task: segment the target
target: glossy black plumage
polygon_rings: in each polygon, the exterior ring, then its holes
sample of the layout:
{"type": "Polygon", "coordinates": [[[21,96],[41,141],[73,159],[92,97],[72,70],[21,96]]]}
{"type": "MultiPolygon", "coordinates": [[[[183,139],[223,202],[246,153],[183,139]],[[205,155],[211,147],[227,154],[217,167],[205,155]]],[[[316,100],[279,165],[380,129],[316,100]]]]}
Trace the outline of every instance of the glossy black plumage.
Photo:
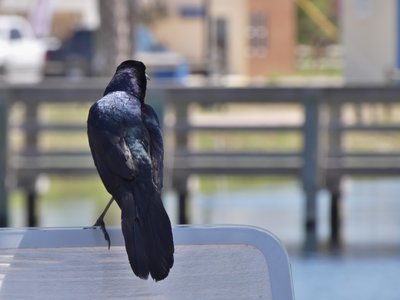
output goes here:
{"type": "Polygon", "coordinates": [[[105,91],[103,97],[90,108],[88,119],[88,135],[91,152],[98,172],[107,190],[116,201],[121,209],[122,229],[124,235],[126,249],[133,272],[140,278],[147,279],[149,274],[157,281],[165,278],[173,264],[174,247],[170,220],[163,206],[160,195],[162,187],[163,165],[163,141],[158,119],[152,107],[144,103],[147,82],[144,63],[130,60],[120,64],[105,91]]]}

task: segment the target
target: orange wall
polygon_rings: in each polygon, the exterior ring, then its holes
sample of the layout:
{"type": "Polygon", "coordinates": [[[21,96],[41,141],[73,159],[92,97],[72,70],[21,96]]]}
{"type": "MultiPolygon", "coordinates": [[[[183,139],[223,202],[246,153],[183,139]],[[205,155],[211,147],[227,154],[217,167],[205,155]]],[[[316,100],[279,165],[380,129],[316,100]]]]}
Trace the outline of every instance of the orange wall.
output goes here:
{"type": "Polygon", "coordinates": [[[296,25],[295,5],[293,0],[249,0],[249,15],[253,12],[265,12],[267,17],[265,26],[268,28],[268,46],[265,56],[261,57],[252,56],[249,48],[249,75],[256,75],[260,76],[269,75],[276,75],[293,72],[295,68],[296,25]]]}

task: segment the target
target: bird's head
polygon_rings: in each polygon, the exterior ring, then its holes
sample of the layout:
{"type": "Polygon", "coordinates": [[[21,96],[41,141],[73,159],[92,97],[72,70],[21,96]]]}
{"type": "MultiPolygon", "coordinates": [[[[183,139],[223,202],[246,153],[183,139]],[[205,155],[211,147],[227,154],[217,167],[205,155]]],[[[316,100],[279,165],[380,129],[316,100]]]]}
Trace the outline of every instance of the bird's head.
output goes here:
{"type": "Polygon", "coordinates": [[[115,73],[110,83],[106,89],[104,95],[114,91],[124,91],[131,94],[139,99],[143,104],[147,87],[148,74],[147,76],[146,72],[146,68],[144,64],[140,61],[132,60],[126,60],[121,63],[117,68],[115,73]]]}

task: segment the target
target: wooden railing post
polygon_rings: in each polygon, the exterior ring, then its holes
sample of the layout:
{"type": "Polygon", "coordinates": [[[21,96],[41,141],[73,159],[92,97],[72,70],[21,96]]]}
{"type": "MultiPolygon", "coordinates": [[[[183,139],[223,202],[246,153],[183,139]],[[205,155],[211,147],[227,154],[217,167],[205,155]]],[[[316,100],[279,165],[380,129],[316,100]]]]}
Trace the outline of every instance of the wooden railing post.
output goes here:
{"type": "Polygon", "coordinates": [[[302,98],[305,112],[304,135],[303,162],[302,179],[305,196],[305,218],[304,222],[305,230],[305,234],[304,251],[316,251],[318,247],[317,236],[317,194],[319,186],[319,143],[319,104],[317,91],[312,89],[305,89],[302,98]]]}
{"type": "Polygon", "coordinates": [[[4,91],[1,91],[0,94],[0,227],[8,227],[8,206],[7,199],[8,201],[7,184],[7,148],[8,118],[8,100],[4,91]]]}
{"type": "MultiPolygon", "coordinates": [[[[328,172],[326,185],[328,190],[330,191],[331,200],[330,207],[330,246],[334,249],[341,246],[341,198],[342,194],[341,189],[341,176],[336,172],[328,172]]],[[[341,102],[334,103],[326,98],[329,109],[329,128],[328,151],[328,163],[333,157],[336,163],[336,158],[340,158],[339,154],[342,153],[342,148],[341,111],[342,107],[341,102]]]]}
{"type": "MultiPolygon", "coordinates": [[[[36,179],[36,175],[33,173],[27,173],[24,179],[25,183],[26,201],[26,214],[27,218],[26,223],[28,227],[33,227],[38,225],[37,218],[37,192],[35,187],[36,179]]],[[[37,151],[38,143],[38,133],[35,129],[31,130],[28,128],[25,132],[25,147],[28,152],[34,153],[37,151]]],[[[38,112],[38,104],[35,102],[27,102],[26,105],[25,119],[28,124],[37,124],[38,112]]]]}
{"type": "MultiPolygon", "coordinates": [[[[185,99],[175,99],[170,102],[174,104],[173,105],[175,114],[175,120],[176,120],[174,133],[175,135],[175,142],[174,149],[172,155],[175,158],[177,153],[187,150],[188,146],[188,136],[186,128],[189,122],[188,119],[188,104],[185,99]]],[[[186,224],[190,221],[187,210],[188,192],[187,190],[188,180],[186,172],[177,172],[177,170],[174,170],[172,175],[173,177],[173,187],[176,191],[178,195],[178,220],[179,224],[186,224]]],[[[176,93],[171,93],[170,97],[176,97],[176,93]]]]}

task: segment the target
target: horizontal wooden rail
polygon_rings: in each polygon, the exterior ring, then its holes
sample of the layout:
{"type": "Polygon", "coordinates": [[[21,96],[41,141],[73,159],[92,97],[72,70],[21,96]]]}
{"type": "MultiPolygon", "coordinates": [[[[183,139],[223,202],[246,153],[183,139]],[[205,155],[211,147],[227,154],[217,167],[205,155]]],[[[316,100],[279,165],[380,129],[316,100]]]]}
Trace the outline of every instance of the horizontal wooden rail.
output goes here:
{"type": "Polygon", "coordinates": [[[187,151],[177,150],[175,153],[176,156],[181,157],[185,157],[189,158],[194,157],[204,157],[209,156],[218,157],[239,158],[241,157],[260,158],[287,157],[301,157],[301,152],[283,151],[277,151],[273,152],[271,151],[266,152],[244,151],[226,151],[222,152],[218,151],[187,151]]]}
{"type": "Polygon", "coordinates": [[[227,123],[218,125],[216,124],[200,125],[196,125],[181,123],[177,123],[173,128],[174,130],[184,132],[184,131],[188,132],[195,131],[230,131],[228,132],[235,131],[261,131],[266,132],[275,131],[299,131],[303,130],[303,126],[281,125],[258,125],[240,124],[234,123],[236,124],[229,124],[227,123]]]}
{"type": "Polygon", "coordinates": [[[346,131],[369,131],[386,132],[395,131],[400,132],[400,124],[398,125],[372,125],[367,124],[369,125],[336,125],[338,126],[333,125],[331,129],[346,131]]]}
{"type": "Polygon", "coordinates": [[[86,131],[86,124],[66,124],[54,123],[46,124],[39,122],[25,122],[21,124],[11,124],[10,128],[15,129],[22,130],[26,132],[34,132],[38,133],[42,131],[76,131],[81,132],[86,131]]]}

